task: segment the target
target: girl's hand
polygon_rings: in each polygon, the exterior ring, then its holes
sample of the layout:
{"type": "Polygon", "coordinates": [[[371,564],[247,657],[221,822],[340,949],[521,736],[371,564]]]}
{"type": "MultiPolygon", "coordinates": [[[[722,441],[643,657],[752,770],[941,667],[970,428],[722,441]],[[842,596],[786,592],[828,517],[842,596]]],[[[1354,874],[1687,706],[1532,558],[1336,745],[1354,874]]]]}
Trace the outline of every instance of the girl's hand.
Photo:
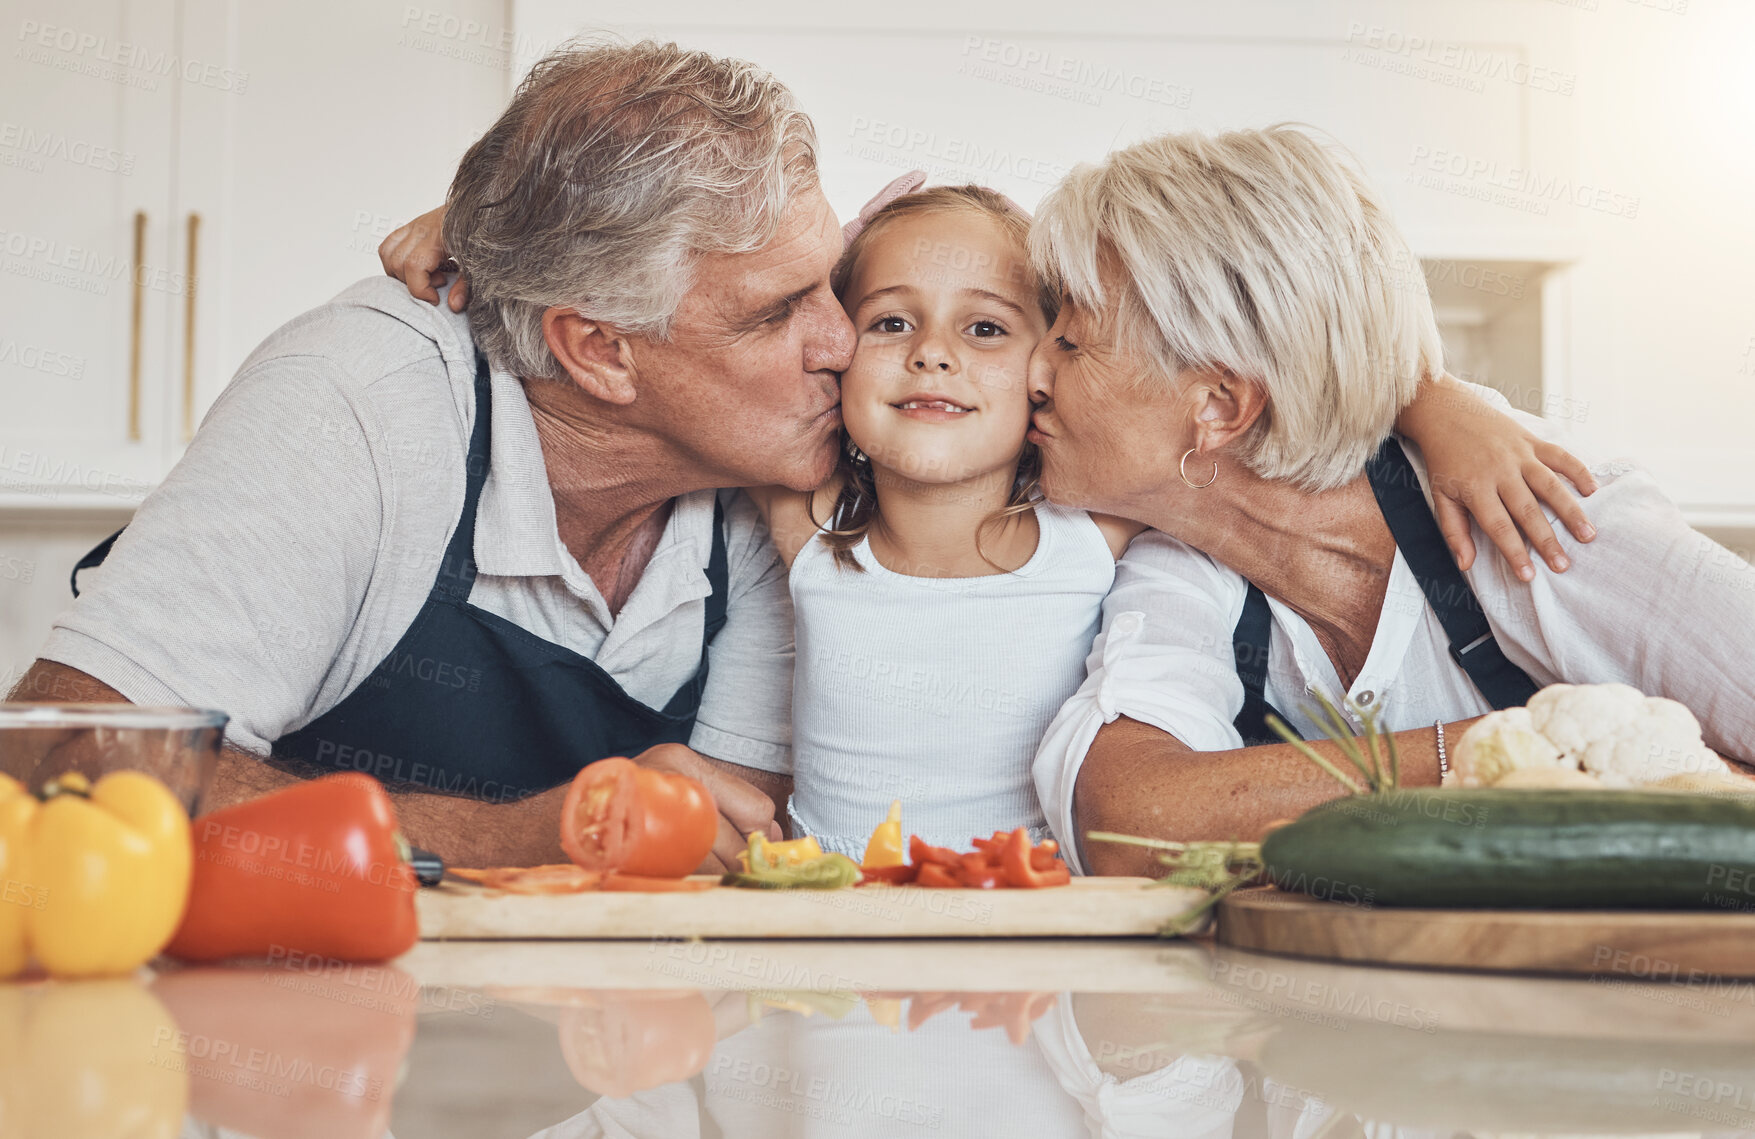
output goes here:
{"type": "Polygon", "coordinates": [[[1418,397],[1397,422],[1397,430],[1419,444],[1428,466],[1436,519],[1461,569],[1468,570],[1476,557],[1470,518],[1483,529],[1523,582],[1535,579],[1525,540],[1533,544],[1554,572],[1563,572],[1571,565],[1541,507],[1545,502],[1579,541],[1590,542],[1597,533],[1562,474],[1586,497],[1598,488],[1588,468],[1567,450],[1534,435],[1450,377],[1422,385],[1418,397]]]}
{"type": "MultiPolygon", "coordinates": [[[[439,303],[438,289],[446,284],[448,273],[458,269],[444,246],[442,227],[446,206],[440,206],[390,233],[379,246],[379,256],[386,274],[403,282],[413,296],[433,304],[439,303]]],[[[454,312],[461,312],[467,304],[468,283],[460,274],[449,295],[449,308],[454,312]]]]}

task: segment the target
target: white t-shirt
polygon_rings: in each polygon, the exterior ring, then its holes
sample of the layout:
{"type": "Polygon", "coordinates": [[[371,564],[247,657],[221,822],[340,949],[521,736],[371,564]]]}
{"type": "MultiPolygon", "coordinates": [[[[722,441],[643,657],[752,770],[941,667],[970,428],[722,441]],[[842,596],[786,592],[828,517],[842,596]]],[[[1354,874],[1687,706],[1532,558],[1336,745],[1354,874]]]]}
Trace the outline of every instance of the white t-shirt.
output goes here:
{"type": "Polygon", "coordinates": [[[1085,512],[1042,504],[1035,509],[1040,534],[1034,554],[1016,571],[961,579],[911,576],[884,568],[863,541],[852,551],[863,572],[838,565],[818,534],[804,545],[790,571],[799,659],[794,688],[795,737],[791,813],[799,832],[816,835],[824,848],[858,859],[890,800],[902,799],[906,831],[934,844],[965,850],[971,837],[1025,826],[1040,841],[1048,831],[1031,779],[1031,761],[1044,730],[1083,677],[1083,663],[1097,629],[1102,601],[1114,578],[1115,560],[1100,530],[1085,512]]]}
{"type": "MultiPolygon", "coordinates": [[[[1755,568],[1691,528],[1644,470],[1623,462],[1594,467],[1601,488],[1582,502],[1599,535],[1589,545],[1573,543],[1555,523],[1574,565],[1563,575],[1539,569],[1533,583],[1522,583],[1477,528],[1477,560],[1465,574],[1503,651],[1538,684],[1619,682],[1680,701],[1700,718],[1708,747],[1739,758],[1755,759],[1755,568]]],[[[1087,679],[1054,720],[1035,755],[1034,776],[1047,818],[1070,862],[1078,866],[1072,810],[1076,781],[1091,743],[1102,726],[1122,715],[1158,727],[1196,751],[1228,750],[1242,746],[1233,722],[1244,700],[1231,649],[1248,584],[1236,572],[1173,538],[1148,530],[1129,546],[1104,607],[1104,626],[1087,661],[1087,679]]],[[[1323,734],[1306,710],[1316,691],[1378,709],[1387,730],[1399,731],[1476,716],[1492,710],[1450,655],[1448,639],[1399,551],[1367,660],[1351,687],[1343,686],[1310,626],[1286,605],[1269,597],[1273,620],[1265,697],[1308,739],[1323,734]]],[[[1430,501],[1424,458],[1411,442],[1406,450],[1430,501]]],[[[1535,431],[1553,434],[1544,421],[1511,411],[1535,431]]]]}
{"type": "MultiPolygon", "coordinates": [[[[206,706],[230,713],[227,741],[257,753],[331,709],[361,684],[399,641],[427,598],[465,497],[464,458],[474,410],[475,357],[465,317],[415,299],[394,279],[365,280],[270,335],[219,397],[183,458],[141,507],[102,567],[81,575],[82,596],[57,621],[41,656],[87,672],[137,703],[206,706]]],[[[535,425],[519,379],[496,371],[491,378],[492,434],[489,472],[479,505],[474,543],[478,571],[469,602],[595,661],[636,699],[660,708],[699,665],[715,491],[679,497],[646,571],[617,616],[561,541],[535,425]]],[[[729,581],[727,620],[710,649],[710,673],[690,744],[710,756],[770,771],[790,768],[791,612],[782,564],[748,496],[724,491],[729,581]]],[[[469,695],[466,667],[457,698],[469,695]]]]}

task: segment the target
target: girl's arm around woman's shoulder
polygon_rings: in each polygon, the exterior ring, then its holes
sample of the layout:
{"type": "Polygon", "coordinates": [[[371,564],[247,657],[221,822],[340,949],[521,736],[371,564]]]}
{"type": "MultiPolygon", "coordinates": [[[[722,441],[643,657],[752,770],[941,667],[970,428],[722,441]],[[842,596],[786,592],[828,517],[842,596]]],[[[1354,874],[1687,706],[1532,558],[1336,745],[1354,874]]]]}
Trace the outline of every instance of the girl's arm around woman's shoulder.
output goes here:
{"type": "Polygon", "coordinates": [[[841,475],[837,474],[815,491],[799,492],[779,485],[746,488],[745,492],[755,504],[767,525],[771,536],[783,562],[789,569],[797,555],[811,538],[831,516],[842,485],[841,475]]]}

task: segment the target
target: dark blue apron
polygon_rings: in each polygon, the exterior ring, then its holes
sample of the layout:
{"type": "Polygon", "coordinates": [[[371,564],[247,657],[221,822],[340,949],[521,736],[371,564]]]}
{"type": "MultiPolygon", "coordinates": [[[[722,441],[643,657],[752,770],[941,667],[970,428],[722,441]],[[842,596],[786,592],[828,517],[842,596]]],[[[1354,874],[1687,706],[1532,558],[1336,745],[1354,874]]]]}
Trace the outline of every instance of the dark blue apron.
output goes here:
{"type": "MultiPolygon", "coordinates": [[[[1416,473],[1397,439],[1390,435],[1367,465],[1367,474],[1387,526],[1447,636],[1452,656],[1495,710],[1524,705],[1538,689],[1534,682],[1505,656],[1492,633],[1475,594],[1452,557],[1422,491],[1416,473]]],[[[1234,630],[1233,649],[1237,672],[1244,688],[1244,705],[1234,722],[1246,746],[1283,742],[1264,722],[1269,712],[1287,719],[1265,700],[1272,616],[1264,592],[1249,582],[1245,605],[1234,630]]]]}
{"type": "MultiPolygon", "coordinates": [[[[611,755],[632,756],[657,743],[688,742],[708,676],[708,647],[725,622],[728,580],[722,508],[715,504],[712,552],[705,572],[710,584],[698,669],[659,710],[635,700],[595,662],[467,602],[477,572],[473,551],[476,512],[490,462],[489,368],[478,355],[474,422],[467,456],[466,493],[461,515],[428,598],[399,643],[356,690],[317,719],[273,743],[272,761],[303,776],[353,769],[373,774],[394,790],[412,790],[499,801],[521,799],[567,782],[584,766],[611,755]]],[[[80,568],[102,561],[108,541],[81,561],[80,568]]]]}

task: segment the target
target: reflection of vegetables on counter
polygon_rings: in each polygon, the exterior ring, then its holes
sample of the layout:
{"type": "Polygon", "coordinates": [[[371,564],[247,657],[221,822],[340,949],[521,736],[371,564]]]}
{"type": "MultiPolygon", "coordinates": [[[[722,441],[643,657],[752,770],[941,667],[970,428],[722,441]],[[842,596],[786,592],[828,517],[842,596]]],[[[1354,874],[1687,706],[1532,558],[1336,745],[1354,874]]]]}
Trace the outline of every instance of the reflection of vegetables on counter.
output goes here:
{"type": "Polygon", "coordinates": [[[852,885],[859,880],[860,868],[843,854],[821,852],[814,838],[779,844],[769,843],[758,831],[748,835],[748,846],[741,859],[747,868],[728,873],[721,879],[726,886],[771,889],[838,889],[852,885]],[[791,849],[775,852],[772,848],[779,846],[791,849]],[[813,857],[807,849],[817,849],[813,857]]]}
{"type": "Polygon", "coordinates": [[[581,1087],[604,1096],[623,1097],[661,1085],[690,1079],[704,1070],[719,1036],[711,1004],[700,991],[602,991],[574,990],[566,1001],[558,1020],[560,1047],[567,1066],[581,1087]]]}
{"type": "Polygon", "coordinates": [[[0,775],[0,879],[8,893],[0,909],[0,977],[16,975],[33,959],[57,978],[128,974],[160,951],[176,928],[190,889],[191,844],[189,819],[177,798],[154,777],[140,772],[120,771],[103,776],[94,786],[77,772],[63,775],[46,789],[41,803],[14,780],[0,775]]]}
{"type": "Polygon", "coordinates": [[[969,1027],[973,1030],[1003,1028],[1012,1044],[1020,1046],[1027,1042],[1032,1024],[1055,1005],[1056,993],[1048,992],[872,992],[863,995],[874,1022],[894,1030],[899,1023],[903,1001],[908,1004],[906,1022],[908,1032],[917,1031],[935,1016],[953,1009],[973,1014],[969,1027]]]}
{"type": "Polygon", "coordinates": [[[571,860],[588,870],[655,878],[681,878],[691,873],[707,858],[717,834],[718,812],[708,788],[691,777],[644,768],[623,757],[611,757],[587,765],[575,776],[563,803],[560,825],[561,845],[571,860]]]}
{"type": "Polygon", "coordinates": [[[185,1070],[189,1078],[189,1111],[207,1124],[263,1139],[375,1139],[388,1133],[397,1082],[415,1037],[423,990],[416,978],[394,966],[348,965],[289,952],[267,967],[197,967],[167,972],[154,980],[153,991],[175,1015],[177,1029],[155,1040],[155,1062],[185,1070]]]}
{"type": "Polygon", "coordinates": [[[419,938],[414,897],[417,886],[388,795],[376,778],[350,771],[303,782],[200,818],[194,825],[196,860],[187,911],[167,953],[198,962],[292,950],[352,961],[385,960],[405,952],[419,938]]]}
{"type": "MultiPolygon", "coordinates": [[[[1674,700],[1646,696],[1627,684],[1554,685],[1539,691],[1525,707],[1494,711],[1470,727],[1456,744],[1455,771],[1463,787],[1495,786],[1510,773],[1533,770],[1583,772],[1605,787],[1653,786],[1678,777],[1723,776],[1725,788],[1737,786],[1722,762],[1705,747],[1699,723],[1688,709],[1674,700]]],[[[1549,784],[1525,776],[1512,785],[1590,786],[1561,776],[1549,784]]],[[[1677,789],[1692,789],[1685,778],[1677,789]]]]}
{"type": "Polygon", "coordinates": [[[178,1024],[155,996],[133,980],[117,979],[64,984],[0,985],[0,1132],[23,1139],[107,1139],[124,1136],[146,1139],[170,1139],[180,1133],[188,1099],[187,1076],[180,1064],[166,1063],[160,1049],[178,1032],[178,1024]]]}

